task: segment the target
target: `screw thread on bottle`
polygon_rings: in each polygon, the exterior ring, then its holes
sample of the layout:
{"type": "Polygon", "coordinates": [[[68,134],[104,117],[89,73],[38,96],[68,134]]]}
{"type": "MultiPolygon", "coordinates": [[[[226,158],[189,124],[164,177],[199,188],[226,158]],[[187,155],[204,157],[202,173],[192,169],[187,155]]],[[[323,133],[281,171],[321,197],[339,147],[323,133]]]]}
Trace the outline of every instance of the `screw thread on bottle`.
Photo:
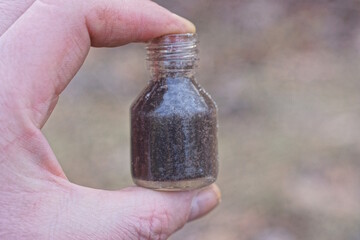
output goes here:
{"type": "Polygon", "coordinates": [[[193,71],[198,65],[198,50],[197,46],[198,44],[197,35],[192,33],[188,33],[184,34],[176,34],[166,35],[152,40],[148,43],[146,47],[147,53],[147,64],[153,78],[160,75],[181,75],[191,73],[193,73],[193,71]]]}

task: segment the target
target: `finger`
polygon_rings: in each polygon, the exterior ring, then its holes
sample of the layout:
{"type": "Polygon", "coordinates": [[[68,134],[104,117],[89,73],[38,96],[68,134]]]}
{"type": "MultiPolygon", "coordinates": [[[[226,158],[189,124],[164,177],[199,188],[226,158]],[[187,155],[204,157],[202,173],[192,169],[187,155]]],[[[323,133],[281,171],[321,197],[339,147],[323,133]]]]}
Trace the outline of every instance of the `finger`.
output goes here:
{"type": "Polygon", "coordinates": [[[0,81],[1,87],[0,106],[7,106],[9,122],[11,114],[15,111],[26,112],[26,116],[40,129],[48,117],[56,102],[58,96],[78,70],[83,62],[91,44],[95,46],[115,46],[125,44],[132,41],[145,41],[151,38],[169,33],[194,31],[194,25],[152,2],[147,0],[100,0],[82,1],[68,0],[64,1],[46,0],[38,0],[0,37],[0,81]]]}
{"type": "Polygon", "coordinates": [[[167,219],[162,219],[165,221],[161,221],[165,226],[169,226],[168,231],[173,232],[183,226],[187,222],[200,218],[217,206],[221,197],[220,191],[217,185],[214,184],[199,190],[180,192],[165,192],[155,191],[138,187],[134,187],[122,190],[122,191],[126,193],[127,201],[124,205],[130,209],[135,209],[134,216],[136,218],[144,218],[144,212],[150,213],[147,219],[149,220],[153,217],[162,217],[162,215],[166,215],[167,219]]]}
{"type": "Polygon", "coordinates": [[[96,1],[94,5],[89,7],[87,11],[86,18],[92,46],[100,47],[105,46],[117,46],[131,42],[146,41],[152,38],[166,34],[173,33],[194,32],[195,28],[193,24],[187,20],[172,13],[149,0],[137,1],[126,0],[120,1],[112,0],[114,1],[96,1]]]}
{"type": "Polygon", "coordinates": [[[173,233],[184,226],[187,222],[199,218],[209,212],[219,204],[220,200],[220,190],[215,184],[200,190],[181,192],[159,192],[137,187],[133,187],[122,190],[118,192],[111,192],[95,190],[87,190],[83,201],[76,201],[76,209],[68,206],[68,210],[73,212],[73,216],[67,219],[67,224],[62,226],[69,233],[76,233],[79,239],[103,239],[107,237],[106,239],[166,239],[173,233]],[[87,228],[81,230],[87,234],[83,236],[78,235],[79,224],[87,228]],[[86,206],[86,210],[81,210],[82,206],[86,206]],[[69,220],[74,218],[76,222],[69,220]],[[90,197],[95,194],[94,198],[90,197]]]}
{"type": "Polygon", "coordinates": [[[0,36],[24,13],[31,5],[35,0],[15,0],[17,1],[11,0],[0,0],[0,17],[1,15],[0,22],[0,36]]]}

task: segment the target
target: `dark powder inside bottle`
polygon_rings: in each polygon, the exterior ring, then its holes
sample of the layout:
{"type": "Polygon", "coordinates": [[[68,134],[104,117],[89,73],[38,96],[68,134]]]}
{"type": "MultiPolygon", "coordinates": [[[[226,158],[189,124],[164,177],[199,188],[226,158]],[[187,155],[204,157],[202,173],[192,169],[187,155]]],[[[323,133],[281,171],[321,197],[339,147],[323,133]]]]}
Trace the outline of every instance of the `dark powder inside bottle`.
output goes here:
{"type": "Polygon", "coordinates": [[[217,156],[217,130],[216,107],[209,95],[192,79],[181,77],[166,77],[158,80],[153,84],[146,88],[138,99],[133,105],[131,110],[132,160],[132,174],[135,179],[150,181],[179,181],[210,177],[216,178],[218,169],[217,156]]]}

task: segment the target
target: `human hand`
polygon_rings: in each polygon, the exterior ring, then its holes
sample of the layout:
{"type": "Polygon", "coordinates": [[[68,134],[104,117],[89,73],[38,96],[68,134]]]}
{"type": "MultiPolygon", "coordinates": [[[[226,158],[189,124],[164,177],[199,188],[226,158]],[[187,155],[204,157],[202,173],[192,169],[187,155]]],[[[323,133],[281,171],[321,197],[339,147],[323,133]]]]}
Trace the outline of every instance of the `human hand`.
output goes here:
{"type": "Polygon", "coordinates": [[[175,15],[148,0],[90,0],[86,1],[72,0],[0,0],[0,235],[2,239],[165,239],[187,222],[202,216],[218,205],[219,197],[219,189],[214,185],[201,190],[174,193],[158,192],[137,187],[132,187],[117,191],[100,190],[79,186],[68,181],[50,147],[40,130],[53,110],[60,94],[79,69],[88,53],[90,46],[103,47],[119,46],[131,42],[145,41],[164,34],[191,32],[196,30],[190,22],[175,15]]]}

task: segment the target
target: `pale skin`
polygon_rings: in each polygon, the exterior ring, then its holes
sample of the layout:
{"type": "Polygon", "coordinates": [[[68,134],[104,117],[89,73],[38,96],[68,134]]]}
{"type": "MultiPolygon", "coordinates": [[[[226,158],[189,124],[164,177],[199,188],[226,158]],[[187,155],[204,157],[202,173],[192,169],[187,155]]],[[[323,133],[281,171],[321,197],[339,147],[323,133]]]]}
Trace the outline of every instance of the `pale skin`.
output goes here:
{"type": "Polygon", "coordinates": [[[164,34],[194,32],[195,28],[193,24],[148,0],[15,0],[0,0],[0,239],[166,239],[188,222],[204,215],[210,211],[220,202],[220,192],[215,184],[204,189],[177,193],[158,192],[138,187],[131,187],[117,191],[108,191],[89,188],[77,185],[68,181],[41,130],[54,108],[61,93],[82,65],[91,46],[98,47],[111,47],[120,46],[130,42],[142,42],[164,34]]]}

